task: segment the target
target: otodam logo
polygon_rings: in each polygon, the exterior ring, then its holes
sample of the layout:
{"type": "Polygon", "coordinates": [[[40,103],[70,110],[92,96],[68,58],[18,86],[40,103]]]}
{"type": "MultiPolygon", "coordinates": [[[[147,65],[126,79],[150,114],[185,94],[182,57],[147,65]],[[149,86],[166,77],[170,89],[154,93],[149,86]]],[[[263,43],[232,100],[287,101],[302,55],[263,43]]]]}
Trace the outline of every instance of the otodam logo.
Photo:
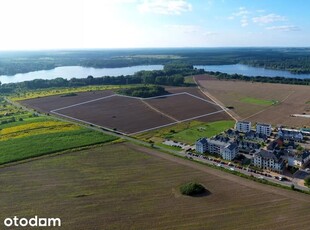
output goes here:
{"type": "Polygon", "coordinates": [[[12,217],[14,218],[6,218],[4,221],[4,225],[7,227],[28,227],[26,226],[35,227],[61,227],[61,219],[59,218],[42,218],[37,216],[33,216],[35,217],[29,219],[25,218],[19,218],[16,216],[12,217]]]}

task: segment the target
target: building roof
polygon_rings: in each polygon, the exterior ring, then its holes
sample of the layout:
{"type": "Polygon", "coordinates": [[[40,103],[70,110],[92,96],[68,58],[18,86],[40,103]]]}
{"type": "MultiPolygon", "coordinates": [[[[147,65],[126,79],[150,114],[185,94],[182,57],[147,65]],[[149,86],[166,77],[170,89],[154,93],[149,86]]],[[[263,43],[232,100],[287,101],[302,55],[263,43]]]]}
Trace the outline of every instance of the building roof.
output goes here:
{"type": "Polygon", "coordinates": [[[209,139],[207,140],[209,144],[212,144],[220,146],[225,147],[227,146],[227,142],[220,141],[212,139],[209,139]]]}
{"type": "Polygon", "coordinates": [[[257,125],[269,127],[271,127],[271,125],[269,124],[261,123],[257,123],[257,125]]]}
{"type": "Polygon", "coordinates": [[[265,159],[272,159],[276,161],[278,161],[279,160],[277,156],[273,153],[271,151],[263,150],[263,149],[261,150],[254,155],[256,155],[265,159]]]}
{"type": "Polygon", "coordinates": [[[206,138],[201,138],[197,140],[196,144],[199,143],[203,144],[207,144],[208,142],[206,138]]]}
{"type": "Polygon", "coordinates": [[[250,125],[252,123],[248,121],[238,121],[237,124],[240,123],[241,124],[245,124],[250,125]]]}
{"type": "Polygon", "coordinates": [[[230,150],[232,150],[238,147],[236,143],[231,143],[224,148],[226,148],[230,150]]]}

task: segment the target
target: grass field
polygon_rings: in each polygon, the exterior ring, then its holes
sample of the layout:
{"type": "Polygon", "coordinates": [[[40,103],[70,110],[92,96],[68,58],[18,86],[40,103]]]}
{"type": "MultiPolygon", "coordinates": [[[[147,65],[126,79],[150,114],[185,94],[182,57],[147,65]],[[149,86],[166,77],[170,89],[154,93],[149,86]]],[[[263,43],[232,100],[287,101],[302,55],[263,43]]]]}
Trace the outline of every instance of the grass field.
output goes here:
{"type": "Polygon", "coordinates": [[[265,105],[269,106],[277,104],[277,101],[273,100],[266,100],[255,98],[247,97],[243,97],[245,98],[240,99],[240,101],[245,103],[257,105],[265,105]]]}
{"type": "Polygon", "coordinates": [[[72,123],[58,121],[45,117],[35,117],[33,118],[29,118],[22,121],[5,124],[0,126],[0,164],[8,163],[55,152],[77,147],[85,146],[100,143],[102,143],[114,140],[115,138],[107,135],[71,124],[72,123]]]}
{"type": "Polygon", "coordinates": [[[194,144],[196,140],[202,137],[210,137],[218,134],[221,132],[233,127],[235,123],[234,121],[219,121],[207,123],[196,121],[192,121],[190,122],[186,122],[157,130],[137,135],[136,137],[146,140],[151,140],[157,143],[161,143],[165,139],[169,139],[189,144],[194,144]]]}
{"type": "MultiPolygon", "coordinates": [[[[62,221],[62,229],[191,229],[308,229],[310,221],[307,213],[310,207],[310,199],[307,195],[259,184],[200,165],[164,154],[165,159],[155,156],[152,150],[127,144],[111,144],[100,147],[68,154],[51,157],[14,166],[0,169],[1,188],[0,193],[0,219],[3,220],[7,217],[32,217],[36,215],[40,217],[59,217],[62,221]],[[182,196],[179,191],[179,186],[184,183],[194,181],[204,185],[210,192],[208,196],[196,197],[182,196]]],[[[4,229],[2,220],[0,224],[4,229]]]]}

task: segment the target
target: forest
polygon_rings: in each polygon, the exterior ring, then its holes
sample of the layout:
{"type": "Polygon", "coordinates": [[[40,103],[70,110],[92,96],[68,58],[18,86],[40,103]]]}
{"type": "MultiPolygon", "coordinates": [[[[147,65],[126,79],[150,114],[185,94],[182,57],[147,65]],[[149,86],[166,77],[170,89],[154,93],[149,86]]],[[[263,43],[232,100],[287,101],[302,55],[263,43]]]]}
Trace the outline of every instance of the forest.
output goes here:
{"type": "Polygon", "coordinates": [[[18,73],[23,73],[40,70],[47,70],[62,66],[78,66],[100,68],[107,68],[124,67],[140,65],[153,65],[158,64],[165,65],[174,62],[188,63],[190,65],[211,65],[234,64],[240,63],[250,65],[274,69],[287,70],[293,73],[310,73],[310,48],[166,48],[156,49],[122,49],[82,50],[44,51],[2,52],[0,55],[0,75],[14,75],[18,73]]]}

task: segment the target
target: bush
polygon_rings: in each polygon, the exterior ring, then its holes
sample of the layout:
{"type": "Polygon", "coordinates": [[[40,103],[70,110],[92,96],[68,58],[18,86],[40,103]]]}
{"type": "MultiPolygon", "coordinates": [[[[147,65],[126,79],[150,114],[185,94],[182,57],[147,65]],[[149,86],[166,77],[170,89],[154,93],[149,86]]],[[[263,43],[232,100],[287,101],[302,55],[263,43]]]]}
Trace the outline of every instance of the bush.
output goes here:
{"type": "Polygon", "coordinates": [[[180,190],[181,194],[191,196],[202,194],[206,192],[206,190],[204,186],[198,183],[191,182],[186,184],[185,184],[180,187],[180,190]]]}
{"type": "Polygon", "coordinates": [[[310,176],[309,176],[305,178],[305,180],[304,184],[309,187],[310,187],[310,176]]]}

